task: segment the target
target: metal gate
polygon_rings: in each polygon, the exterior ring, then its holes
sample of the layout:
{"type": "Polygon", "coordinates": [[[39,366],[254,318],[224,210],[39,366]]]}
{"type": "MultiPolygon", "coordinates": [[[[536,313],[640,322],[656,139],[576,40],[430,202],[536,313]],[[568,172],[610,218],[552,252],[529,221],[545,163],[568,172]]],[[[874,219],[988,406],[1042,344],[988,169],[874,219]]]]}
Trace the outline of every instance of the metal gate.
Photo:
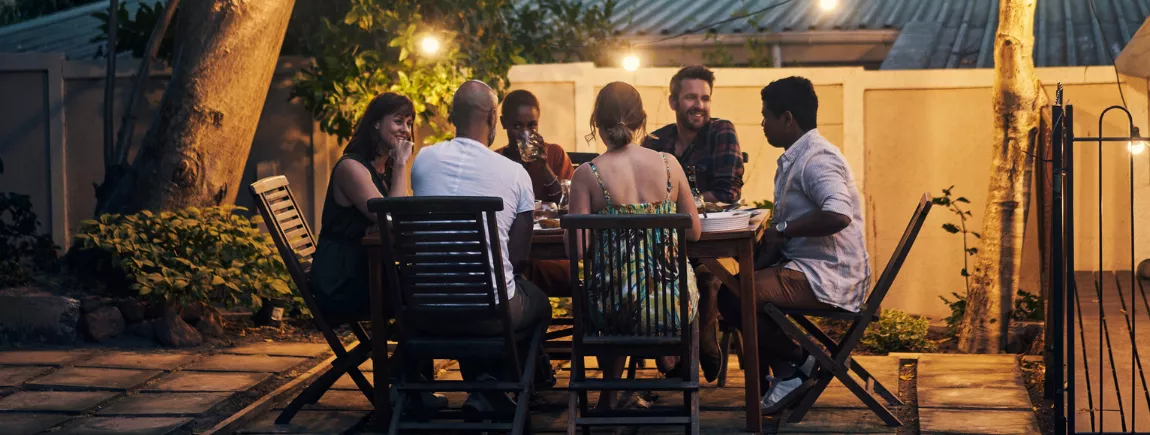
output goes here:
{"type": "Polygon", "coordinates": [[[1146,138],[1140,137],[1130,112],[1121,106],[1108,107],[1098,116],[1098,137],[1076,137],[1074,130],[1074,107],[1062,104],[1062,89],[1060,84],[1053,110],[1052,162],[1053,174],[1050,249],[1051,274],[1047,328],[1051,328],[1046,385],[1047,398],[1053,399],[1056,434],[1150,433],[1150,393],[1144,368],[1150,369],[1150,357],[1144,362],[1139,352],[1150,352],[1150,282],[1136,276],[1135,229],[1147,223],[1134,221],[1135,160],[1150,154],[1145,148],[1146,138]],[[1124,114],[1129,128],[1125,136],[1107,136],[1103,130],[1103,119],[1124,114]],[[1095,252],[1075,252],[1076,230],[1097,238],[1095,252]],[[1097,199],[1096,203],[1077,204],[1075,200],[1075,181],[1094,194],[1092,183],[1097,183],[1097,199]],[[1129,207],[1104,207],[1106,195],[1119,195],[1122,188],[1129,188],[1129,207]],[[1106,173],[1105,166],[1112,170],[1122,163],[1129,168],[1128,186],[1114,186],[1114,172],[1106,173]],[[1124,237],[1125,225],[1107,225],[1105,218],[1121,220],[1115,213],[1129,213],[1129,240],[1124,237]],[[1129,243],[1129,271],[1125,267],[1127,259],[1105,254],[1121,247],[1115,243],[1129,243]],[[1075,226],[1076,207],[1081,207],[1080,216],[1098,217],[1096,225],[1075,226]],[[1076,164],[1075,159],[1089,157],[1090,153],[1097,153],[1097,166],[1076,164]],[[1096,170],[1097,179],[1075,177],[1096,170]],[[1127,162],[1119,161],[1123,154],[1127,162]]]}

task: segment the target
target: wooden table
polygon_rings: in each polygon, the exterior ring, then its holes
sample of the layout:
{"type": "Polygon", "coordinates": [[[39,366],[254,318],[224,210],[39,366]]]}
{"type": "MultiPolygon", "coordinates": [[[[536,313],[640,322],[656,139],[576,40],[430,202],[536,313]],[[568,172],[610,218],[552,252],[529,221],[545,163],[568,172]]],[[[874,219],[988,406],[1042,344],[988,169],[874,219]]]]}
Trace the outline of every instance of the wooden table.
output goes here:
{"type": "MultiPolygon", "coordinates": [[[[757,336],[757,306],[753,273],[744,273],[739,277],[732,276],[717,260],[723,258],[733,258],[737,260],[740,271],[752,271],[754,246],[761,238],[765,229],[765,213],[752,218],[751,224],[744,230],[702,233],[699,241],[686,244],[688,256],[703,263],[728,287],[739,291],[742,310],[743,359],[746,390],[746,431],[760,434],[762,426],[761,400],[757,336]]],[[[365,237],[362,242],[368,252],[369,258],[373,337],[383,337],[386,321],[380,321],[390,317],[382,292],[384,279],[380,264],[380,239],[377,233],[365,237]]],[[[373,340],[374,380],[376,400],[375,409],[385,425],[390,408],[386,358],[375,358],[381,355],[387,355],[387,340],[373,340]]],[[[532,242],[531,259],[566,259],[562,230],[536,230],[532,242]]]]}

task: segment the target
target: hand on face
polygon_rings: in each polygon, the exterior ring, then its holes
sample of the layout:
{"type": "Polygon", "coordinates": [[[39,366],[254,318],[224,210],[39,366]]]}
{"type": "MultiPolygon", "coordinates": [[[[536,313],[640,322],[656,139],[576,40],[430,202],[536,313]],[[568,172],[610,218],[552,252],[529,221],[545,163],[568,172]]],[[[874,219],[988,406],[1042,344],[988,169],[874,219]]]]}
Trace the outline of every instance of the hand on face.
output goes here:
{"type": "Polygon", "coordinates": [[[388,155],[392,158],[393,162],[407,162],[411,155],[414,145],[411,140],[412,136],[412,127],[413,119],[410,115],[405,117],[390,114],[383,117],[376,125],[377,130],[382,140],[388,149],[388,155]]]}

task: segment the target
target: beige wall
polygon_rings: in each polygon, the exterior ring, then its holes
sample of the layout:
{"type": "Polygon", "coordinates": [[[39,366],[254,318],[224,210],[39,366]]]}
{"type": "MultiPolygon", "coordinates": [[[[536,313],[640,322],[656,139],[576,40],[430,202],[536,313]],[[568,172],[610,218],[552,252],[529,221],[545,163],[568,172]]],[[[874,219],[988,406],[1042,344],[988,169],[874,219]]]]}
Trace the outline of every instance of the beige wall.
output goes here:
{"type": "MultiPolygon", "coordinates": [[[[776,79],[792,75],[809,77],[820,97],[819,130],[842,149],[866,198],[868,248],[876,274],[886,264],[921,194],[940,194],[941,189],[954,185],[956,194],[969,198],[973,217],[968,223],[978,231],[985,206],[993,129],[991,97],[992,70],[870,71],[856,68],[755,69],[716,69],[712,115],[734,121],[743,147],[751,156],[745,175],[744,198],[751,200],[771,198],[778,150],[768,146],[758,126],[760,107],[759,88],[776,79]]],[[[596,91],[615,79],[633,83],[640,91],[650,119],[649,130],[674,121],[674,115],[667,105],[668,85],[675,68],[647,68],[633,73],[614,68],[596,68],[588,64],[516,66],[511,72],[512,83],[535,91],[573,96],[572,109],[549,108],[550,100],[541,98],[544,114],[568,109],[576,118],[570,121],[546,115],[543,121],[548,137],[572,151],[602,150],[601,146],[583,141],[596,91]]],[[[933,210],[886,302],[886,306],[937,317],[948,313],[937,296],[964,291],[962,276],[962,238],[943,232],[940,225],[958,220],[944,209],[933,210]]],[[[1096,67],[1040,68],[1039,76],[1053,99],[1053,84],[1064,82],[1066,102],[1075,105],[1075,125],[1078,136],[1096,135],[1098,114],[1106,107],[1120,103],[1112,69],[1096,67]]],[[[1109,145],[1104,153],[1104,269],[1130,269],[1128,155],[1121,145],[1109,145]]],[[[1079,269],[1097,268],[1097,158],[1092,145],[1079,144],[1076,193],[1077,248],[1079,269]]],[[[1149,151],[1135,159],[1135,223],[1150,223],[1149,151]]],[[[1146,130],[1149,118],[1146,80],[1123,77],[1124,91],[1136,124],[1146,130]]],[[[1037,233],[1027,234],[1022,289],[1037,293],[1037,233]]],[[[1150,258],[1150,235],[1142,228],[1136,234],[1136,259],[1150,258]]],[[[1106,135],[1125,134],[1121,115],[1113,112],[1106,120],[1106,135]]]]}

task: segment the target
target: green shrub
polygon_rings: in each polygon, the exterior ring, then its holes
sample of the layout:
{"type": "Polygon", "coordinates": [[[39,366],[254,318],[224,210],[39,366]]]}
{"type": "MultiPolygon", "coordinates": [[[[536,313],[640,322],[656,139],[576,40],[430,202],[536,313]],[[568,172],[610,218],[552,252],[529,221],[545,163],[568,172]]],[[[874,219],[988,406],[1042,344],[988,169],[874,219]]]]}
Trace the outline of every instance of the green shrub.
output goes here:
{"type": "Polygon", "coordinates": [[[292,281],[269,236],[258,229],[259,216],[250,220],[237,212],[245,209],[233,206],[205,207],[155,213],[147,211],[132,215],[107,214],[84,222],[78,232],[78,248],[99,250],[109,254],[108,264],[95,264],[96,269],[111,267],[122,273],[139,296],[160,302],[184,305],[194,302],[221,303],[229,307],[239,304],[257,311],[268,298],[290,299],[299,303],[292,281]]]}
{"type": "Polygon", "coordinates": [[[1042,298],[1038,295],[1033,294],[1020,289],[1017,292],[1014,301],[1014,308],[1012,312],[1012,319],[1019,321],[1040,321],[1044,320],[1045,314],[1044,310],[1045,306],[1042,298]]]}
{"type": "MultiPolygon", "coordinates": [[[[35,272],[51,268],[56,260],[56,247],[49,235],[39,233],[39,221],[33,210],[29,195],[10,193],[0,193],[0,288],[19,286],[27,284],[35,272]]],[[[3,162],[0,160],[0,173],[3,173],[3,162]]]]}
{"type": "Polygon", "coordinates": [[[929,352],[935,350],[935,343],[928,339],[929,320],[923,318],[916,318],[898,309],[887,309],[882,311],[880,319],[872,323],[864,333],[860,344],[863,349],[875,353],[904,352],[929,352]]]}

